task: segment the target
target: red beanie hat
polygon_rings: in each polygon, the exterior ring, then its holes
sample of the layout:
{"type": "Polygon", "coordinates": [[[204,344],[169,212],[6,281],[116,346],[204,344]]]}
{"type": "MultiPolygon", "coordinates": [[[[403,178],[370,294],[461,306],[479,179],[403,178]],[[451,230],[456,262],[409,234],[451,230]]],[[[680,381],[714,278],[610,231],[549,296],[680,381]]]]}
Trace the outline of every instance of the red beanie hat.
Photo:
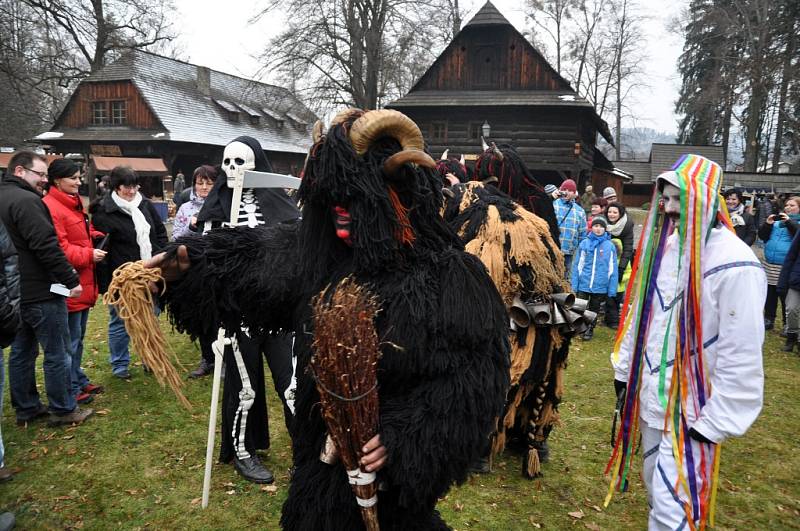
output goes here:
{"type": "Polygon", "coordinates": [[[571,179],[565,179],[567,180],[563,181],[560,187],[560,190],[565,191],[569,191],[575,193],[577,193],[577,187],[575,181],[571,179]]]}

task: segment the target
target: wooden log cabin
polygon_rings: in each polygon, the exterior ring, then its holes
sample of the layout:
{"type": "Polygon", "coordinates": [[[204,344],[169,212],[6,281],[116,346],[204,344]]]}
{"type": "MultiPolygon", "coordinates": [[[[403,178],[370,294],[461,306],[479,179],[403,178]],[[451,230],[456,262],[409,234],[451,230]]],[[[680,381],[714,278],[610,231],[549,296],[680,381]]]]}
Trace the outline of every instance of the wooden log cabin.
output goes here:
{"type": "Polygon", "coordinates": [[[451,155],[474,155],[480,152],[482,135],[486,127],[490,130],[487,141],[512,144],[542,183],[558,184],[566,178],[575,178],[581,189],[591,181],[596,159],[596,137],[599,132],[607,141],[612,142],[608,126],[597,114],[592,105],[573,90],[567,81],[554,70],[543,57],[508,21],[491,2],[487,2],[463,28],[406,95],[387,106],[406,114],[419,124],[431,151],[435,155],[449,148],[451,155]]]}
{"type": "Polygon", "coordinates": [[[91,163],[94,157],[119,157],[119,162],[147,171],[152,169],[151,161],[139,162],[143,159],[161,159],[165,174],[175,175],[181,170],[188,178],[200,164],[220,165],[224,146],[238,136],[249,135],[258,140],[276,171],[298,175],[310,145],[310,130],[317,117],[285,88],[245,79],[200,66],[139,50],[130,50],[115,61],[90,75],[80,83],[50,130],[35,138],[55,152],[81,154],[91,168],[103,166],[91,163]]]}

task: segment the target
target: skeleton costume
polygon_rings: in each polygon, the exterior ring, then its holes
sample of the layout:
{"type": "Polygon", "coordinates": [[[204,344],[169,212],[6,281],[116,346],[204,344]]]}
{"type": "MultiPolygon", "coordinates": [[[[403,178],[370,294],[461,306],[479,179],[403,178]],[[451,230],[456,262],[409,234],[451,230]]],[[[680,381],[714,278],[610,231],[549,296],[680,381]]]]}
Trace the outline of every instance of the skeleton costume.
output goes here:
{"type": "MultiPolygon", "coordinates": [[[[487,147],[476,162],[474,178],[486,185],[474,182],[451,188],[455,197],[448,199],[444,215],[449,225],[461,235],[467,250],[482,259],[512,316],[516,310],[528,315],[523,320],[529,320],[534,307],[556,303],[551,296],[556,293],[566,293],[571,290],[564,280],[564,259],[559,247],[558,230],[551,201],[514,149],[507,145],[487,147]]],[[[511,440],[517,440],[523,448],[522,474],[530,479],[540,475],[541,463],[548,459],[549,451],[547,440],[552,429],[559,419],[557,409],[563,394],[563,376],[567,362],[569,341],[580,324],[549,321],[515,326],[512,318],[511,347],[511,384],[504,412],[498,423],[491,447],[492,454],[499,454],[511,440]]]]}
{"type": "Polygon", "coordinates": [[[310,302],[319,292],[349,276],[377,297],[381,310],[374,324],[381,342],[378,378],[381,441],[387,452],[387,463],[377,474],[379,484],[378,505],[381,530],[447,529],[434,507],[453,483],[466,480],[469,465],[478,458],[500,414],[508,384],[509,362],[508,326],[503,303],[480,261],[468,253],[440,216],[442,202],[441,185],[416,124],[396,110],[365,111],[350,109],[337,116],[324,136],[318,127],[298,194],[303,204],[302,221],[251,230],[225,229],[211,231],[206,237],[181,240],[187,247],[191,265],[188,273],[168,290],[171,315],[177,327],[198,334],[211,332],[218,324],[237,325],[240,317],[251,330],[294,329],[297,337],[295,351],[298,357],[293,453],[295,469],[281,519],[284,530],[354,530],[365,529],[342,463],[327,464],[319,459],[327,436],[314,380],[307,370],[314,334],[310,302]],[[199,285],[217,295],[206,298],[199,285]]]}
{"type": "MultiPolygon", "coordinates": [[[[262,352],[272,373],[275,389],[283,404],[285,421],[290,433],[292,413],[287,406],[284,394],[292,377],[292,336],[281,332],[269,335],[256,335],[239,326],[228,328],[235,340],[225,348],[225,385],[223,389],[221,462],[233,461],[241,474],[251,481],[262,482],[269,478],[248,472],[248,460],[255,458],[255,450],[269,448],[269,436],[262,352]]],[[[271,171],[271,166],[258,142],[250,137],[239,137],[226,146],[223,157],[223,168],[227,175],[227,180],[219,177],[198,215],[197,228],[207,231],[230,221],[234,181],[239,174],[246,170],[271,171]]],[[[243,189],[236,226],[252,228],[298,219],[298,208],[282,189],[243,189]]]]}

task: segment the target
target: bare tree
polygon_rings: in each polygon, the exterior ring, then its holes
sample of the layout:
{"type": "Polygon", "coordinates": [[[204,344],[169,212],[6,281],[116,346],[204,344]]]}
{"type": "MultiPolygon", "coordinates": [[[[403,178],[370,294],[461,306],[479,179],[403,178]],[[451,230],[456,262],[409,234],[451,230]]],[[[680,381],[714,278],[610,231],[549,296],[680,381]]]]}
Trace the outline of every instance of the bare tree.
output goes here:
{"type": "Polygon", "coordinates": [[[594,59],[603,60],[597,56],[598,51],[606,46],[603,36],[599,36],[599,42],[596,42],[598,32],[608,4],[607,0],[580,0],[577,7],[581,17],[576,17],[577,25],[574,32],[569,40],[570,57],[576,66],[576,72],[574,78],[575,89],[580,93],[590,47],[593,48],[594,59]]]}
{"type": "Polygon", "coordinates": [[[41,15],[46,14],[64,33],[74,50],[78,52],[92,73],[103,66],[108,58],[120,50],[136,48],[147,49],[172,40],[176,37],[166,19],[167,14],[175,10],[171,0],[92,0],[88,1],[72,0],[19,0],[34,9],[41,15]]]}
{"type": "MultiPolygon", "coordinates": [[[[535,26],[549,36],[555,48],[556,71],[561,75],[562,69],[563,45],[565,41],[564,34],[567,22],[572,17],[572,11],[577,5],[577,0],[527,0],[528,16],[535,26]]],[[[545,42],[538,37],[535,41],[545,42]]]]}
{"type": "Polygon", "coordinates": [[[638,7],[635,0],[611,0],[613,5],[611,10],[612,14],[611,27],[611,50],[614,54],[615,82],[614,88],[615,100],[615,131],[616,159],[620,160],[621,150],[621,141],[622,119],[625,102],[633,89],[641,84],[641,76],[643,72],[641,65],[643,59],[641,43],[645,40],[641,29],[642,17],[637,12],[638,7]]]}
{"type": "Polygon", "coordinates": [[[341,105],[350,105],[365,109],[374,109],[390,97],[402,94],[434,58],[434,53],[450,40],[449,31],[438,34],[429,30],[431,20],[446,20],[448,29],[455,31],[456,23],[460,26],[460,14],[457,2],[444,0],[276,0],[251,21],[257,24],[262,16],[278,8],[291,15],[284,31],[272,40],[262,56],[267,71],[287,83],[292,76],[297,94],[319,112],[341,105]],[[297,72],[304,73],[298,79],[297,72]]]}
{"type": "Polygon", "coordinates": [[[171,0],[0,0],[0,19],[4,28],[11,28],[0,35],[0,71],[19,96],[32,93],[41,95],[44,104],[37,106],[43,119],[50,120],[60,109],[65,99],[80,79],[100,68],[123,50],[135,48],[158,51],[176,37],[167,21],[167,15],[175,10],[171,0]]]}

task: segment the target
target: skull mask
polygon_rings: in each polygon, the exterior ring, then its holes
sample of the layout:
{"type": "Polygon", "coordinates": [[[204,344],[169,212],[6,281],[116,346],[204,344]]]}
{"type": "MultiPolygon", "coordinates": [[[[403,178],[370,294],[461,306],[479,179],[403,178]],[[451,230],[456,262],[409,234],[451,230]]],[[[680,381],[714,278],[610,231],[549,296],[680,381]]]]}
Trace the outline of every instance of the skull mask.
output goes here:
{"type": "Polygon", "coordinates": [[[243,180],[245,170],[253,170],[255,167],[255,155],[250,147],[241,142],[235,141],[227,145],[224,150],[223,157],[222,166],[227,176],[227,184],[229,188],[234,188],[237,180],[243,180]]]}

